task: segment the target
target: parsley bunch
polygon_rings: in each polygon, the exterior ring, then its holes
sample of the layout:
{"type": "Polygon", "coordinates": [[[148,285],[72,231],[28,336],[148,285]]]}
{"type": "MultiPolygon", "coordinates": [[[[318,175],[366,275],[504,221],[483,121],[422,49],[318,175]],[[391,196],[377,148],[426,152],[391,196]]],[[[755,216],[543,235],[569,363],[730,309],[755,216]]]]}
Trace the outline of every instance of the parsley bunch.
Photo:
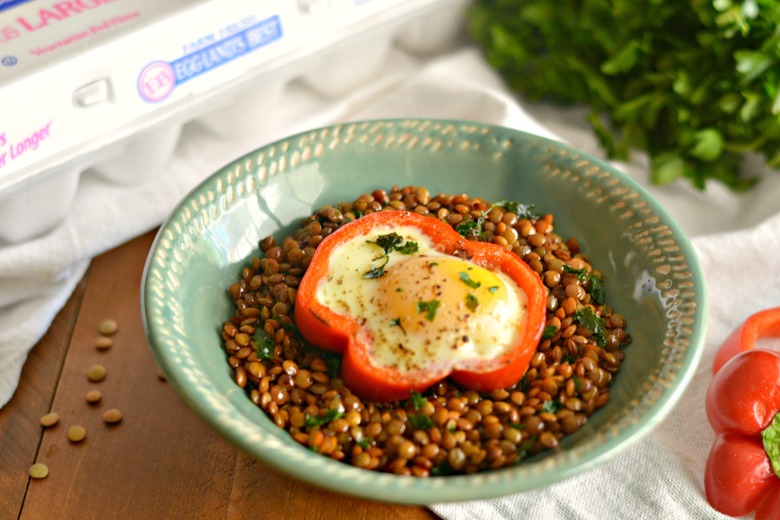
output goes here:
{"type": "Polygon", "coordinates": [[[663,185],[684,178],[703,191],[708,180],[717,180],[737,192],[751,187],[757,180],[740,174],[740,165],[746,152],[762,156],[771,168],[780,168],[780,3],[768,0],[476,0],[468,14],[471,35],[482,48],[488,62],[500,72],[514,90],[530,98],[585,105],[591,109],[589,121],[608,157],[626,161],[631,149],[646,150],[651,160],[651,181],[663,185]]]}

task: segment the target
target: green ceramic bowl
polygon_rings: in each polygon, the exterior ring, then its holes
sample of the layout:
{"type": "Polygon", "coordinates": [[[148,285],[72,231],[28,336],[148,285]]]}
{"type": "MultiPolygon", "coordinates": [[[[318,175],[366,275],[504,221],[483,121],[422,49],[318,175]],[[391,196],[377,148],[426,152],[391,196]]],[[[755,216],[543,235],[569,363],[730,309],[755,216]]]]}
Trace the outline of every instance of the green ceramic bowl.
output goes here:
{"type": "Polygon", "coordinates": [[[208,177],[177,206],[160,230],[147,260],[142,290],[144,325],[152,350],[174,388],[202,419],[236,446],[274,468],[298,478],[335,491],[383,501],[423,504],[495,497],[538,488],[588,470],[619,453],[651,431],[672,409],[694,373],[704,341],[707,304],[704,280],[693,249],[672,218],[640,186],[606,164],[562,144],[511,129],[463,121],[431,120],[387,120],[343,124],[302,133],[253,151],[208,177]],[[221,325],[234,312],[226,288],[240,277],[241,270],[258,250],[258,240],[270,234],[283,237],[296,227],[300,219],[325,204],[350,200],[367,191],[411,184],[427,187],[431,192],[467,193],[490,200],[517,200],[554,214],[558,234],[576,237],[594,265],[603,272],[607,302],[627,317],[633,342],[626,350],[626,360],[614,383],[611,400],[577,433],[565,439],[558,449],[506,469],[465,476],[445,476],[422,479],[370,472],[339,463],[301,447],[273,424],[233,381],[220,338],[221,325]]]}

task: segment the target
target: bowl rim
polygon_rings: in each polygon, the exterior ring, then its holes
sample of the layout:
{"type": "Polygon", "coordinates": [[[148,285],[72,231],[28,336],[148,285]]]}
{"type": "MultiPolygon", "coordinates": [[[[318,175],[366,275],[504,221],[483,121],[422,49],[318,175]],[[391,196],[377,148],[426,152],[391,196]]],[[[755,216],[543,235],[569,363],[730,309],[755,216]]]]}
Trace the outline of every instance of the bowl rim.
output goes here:
{"type": "Polygon", "coordinates": [[[158,229],[144,266],[140,290],[142,324],[153,355],[180,398],[213,430],[249,455],[292,477],[335,492],[377,501],[420,505],[494,498],[545,487],[589,470],[622,453],[648,435],[669,414],[685,391],[694,375],[703,353],[709,305],[706,282],[694,248],[676,221],[642,185],[607,162],[559,141],[501,125],[462,119],[416,118],[385,118],[353,121],[321,126],[292,134],[254,149],[229,162],[199,182],[175,206],[158,229]],[[200,192],[262,152],[306,136],[348,127],[374,127],[385,125],[409,125],[415,127],[427,125],[471,127],[494,133],[508,134],[519,140],[553,148],[576,157],[597,168],[639,196],[671,231],[676,242],[683,250],[696,287],[697,311],[688,346],[683,355],[683,367],[679,370],[673,388],[662,388],[660,397],[648,408],[644,421],[629,424],[611,437],[615,442],[611,445],[594,445],[581,460],[558,467],[555,472],[542,471],[533,474],[533,485],[521,481],[522,464],[514,467],[469,475],[434,476],[422,479],[364,470],[315,454],[296,444],[285,449],[308,452],[301,457],[323,459],[325,471],[313,474],[303,465],[285,465],[275,450],[259,450],[253,441],[227,426],[222,418],[214,414],[212,408],[192,393],[180,368],[169,360],[167,347],[160,345],[159,332],[150,312],[150,276],[156,256],[160,254],[164,233],[173,226],[177,218],[200,192]],[[346,486],[333,476],[336,472],[347,479],[346,486]],[[506,478],[497,478],[508,472],[513,474],[506,478]],[[447,486],[454,481],[458,486],[447,486]]]}

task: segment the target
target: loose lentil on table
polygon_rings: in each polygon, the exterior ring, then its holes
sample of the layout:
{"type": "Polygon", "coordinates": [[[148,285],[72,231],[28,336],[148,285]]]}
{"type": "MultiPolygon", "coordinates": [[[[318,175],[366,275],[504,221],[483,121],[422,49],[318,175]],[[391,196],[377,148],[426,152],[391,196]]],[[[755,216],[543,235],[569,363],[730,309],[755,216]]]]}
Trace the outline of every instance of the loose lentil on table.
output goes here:
{"type": "Polygon", "coordinates": [[[59,415],[55,412],[49,412],[41,417],[40,421],[41,425],[47,428],[54,426],[59,422],[59,415]]]}
{"type": "Polygon", "coordinates": [[[69,428],[67,432],[67,437],[70,442],[74,443],[78,443],[84,440],[86,436],[86,429],[82,426],[78,425],[74,425],[69,428]]]}
{"type": "Polygon", "coordinates": [[[601,276],[573,238],[565,240],[554,232],[554,216],[526,214],[508,203],[495,204],[464,194],[430,194],[426,188],[410,186],[366,193],[351,202],[327,205],[303,221],[294,234],[278,241],[272,235],[260,241],[260,251],[242,271],[240,279],[228,288],[237,310],[222,328],[223,345],[237,385],[245,389],[251,401],[264,410],[276,425],[287,430],[295,441],[321,454],[362,468],[422,477],[456,473],[471,473],[515,464],[530,455],[557,447],[562,437],[578,431],[594,411],[606,405],[614,375],[619,371],[624,355],[622,348],[630,342],[625,318],[600,301],[599,288],[601,276]],[[338,372],[339,357],[304,343],[295,329],[293,317],[296,289],[319,243],[342,224],[368,213],[386,210],[408,210],[445,221],[469,239],[491,241],[517,253],[541,277],[548,290],[546,331],[523,379],[514,387],[483,394],[460,388],[446,380],[407,401],[387,403],[364,402],[343,385],[338,372]],[[592,314],[590,322],[581,318],[583,312],[592,314]],[[595,330],[592,317],[599,322],[602,330],[595,330]]]}
{"type": "Polygon", "coordinates": [[[42,463],[36,463],[29,467],[28,473],[31,478],[36,479],[42,479],[48,476],[49,472],[49,469],[47,465],[42,463]]]}

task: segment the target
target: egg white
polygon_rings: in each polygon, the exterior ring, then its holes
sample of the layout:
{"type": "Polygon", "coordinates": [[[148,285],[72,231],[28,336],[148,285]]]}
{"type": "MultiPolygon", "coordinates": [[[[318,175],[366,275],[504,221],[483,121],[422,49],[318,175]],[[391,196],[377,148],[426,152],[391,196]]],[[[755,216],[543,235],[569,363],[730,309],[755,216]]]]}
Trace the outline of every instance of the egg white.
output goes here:
{"type": "Polygon", "coordinates": [[[441,252],[430,238],[414,226],[374,228],[370,233],[352,238],[333,250],[328,260],[328,271],[317,287],[317,299],[336,313],[352,317],[362,326],[361,339],[367,344],[372,358],[378,365],[392,367],[402,372],[445,366],[455,369],[466,368],[476,360],[488,360],[502,355],[516,344],[522,331],[527,305],[527,297],[512,279],[500,271],[487,271],[473,263],[441,252]],[[403,238],[403,243],[414,242],[419,250],[409,255],[394,250],[387,254],[375,243],[380,237],[394,232],[403,238]],[[371,269],[383,275],[373,278],[368,277],[371,269]],[[431,301],[435,303],[434,312],[428,313],[431,301]]]}

